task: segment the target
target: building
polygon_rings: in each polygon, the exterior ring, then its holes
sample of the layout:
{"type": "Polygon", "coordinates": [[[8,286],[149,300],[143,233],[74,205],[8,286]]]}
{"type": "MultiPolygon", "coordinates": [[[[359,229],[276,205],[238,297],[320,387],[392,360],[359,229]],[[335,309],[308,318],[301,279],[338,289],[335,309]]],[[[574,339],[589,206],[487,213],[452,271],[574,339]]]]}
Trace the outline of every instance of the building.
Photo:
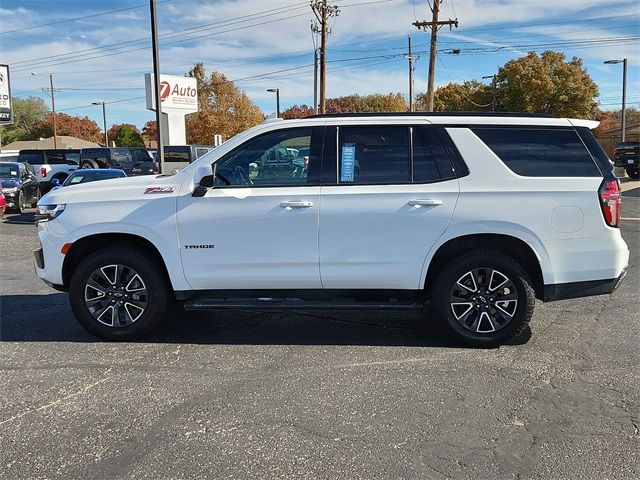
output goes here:
{"type": "MultiPolygon", "coordinates": [[[[601,132],[597,132],[596,137],[611,160],[615,157],[615,144],[621,142],[621,125],[617,124],[601,132]]],[[[640,142],[640,123],[635,123],[633,124],[627,124],[626,129],[625,141],[634,142],[640,142]]]]}
{"type": "MultiPolygon", "coordinates": [[[[28,149],[34,149],[38,150],[49,149],[53,149],[54,145],[53,136],[45,139],[35,140],[16,141],[0,147],[2,151],[16,151],[28,149]]],[[[99,143],[88,141],[71,136],[56,135],[58,149],[76,149],[96,147],[100,147],[99,143]]]]}

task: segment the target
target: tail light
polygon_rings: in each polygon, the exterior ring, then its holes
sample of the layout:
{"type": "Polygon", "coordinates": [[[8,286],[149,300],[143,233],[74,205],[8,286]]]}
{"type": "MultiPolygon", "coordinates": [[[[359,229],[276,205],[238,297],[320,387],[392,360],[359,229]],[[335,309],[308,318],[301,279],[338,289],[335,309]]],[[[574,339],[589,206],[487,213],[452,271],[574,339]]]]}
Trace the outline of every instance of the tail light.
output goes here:
{"type": "Polygon", "coordinates": [[[47,174],[47,171],[45,167],[41,167],[41,174],[42,178],[46,178],[47,174]]]}
{"type": "Polygon", "coordinates": [[[621,196],[619,182],[617,179],[605,179],[602,183],[598,192],[603,215],[606,223],[612,227],[618,227],[620,219],[621,203],[621,196]]]}

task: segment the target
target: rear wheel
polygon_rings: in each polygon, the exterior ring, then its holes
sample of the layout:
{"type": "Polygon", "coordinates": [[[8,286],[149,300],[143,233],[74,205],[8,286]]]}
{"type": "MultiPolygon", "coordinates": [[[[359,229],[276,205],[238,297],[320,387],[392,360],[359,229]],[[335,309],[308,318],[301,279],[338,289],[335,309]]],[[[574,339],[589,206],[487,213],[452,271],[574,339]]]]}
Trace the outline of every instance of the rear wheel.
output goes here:
{"type": "Polygon", "coordinates": [[[640,178],[640,169],[638,168],[627,168],[625,169],[628,176],[633,179],[636,180],[640,178]]]}
{"type": "Polygon", "coordinates": [[[82,261],[75,271],[70,281],[69,296],[72,309],[80,324],[93,334],[107,340],[127,341],[143,337],[151,332],[161,321],[169,304],[169,287],[163,270],[154,258],[137,249],[129,247],[108,247],[95,252],[82,261]]]}
{"type": "Polygon", "coordinates": [[[432,291],[432,306],[437,317],[454,337],[469,345],[490,347],[499,345],[510,339],[518,337],[526,328],[533,314],[535,303],[535,294],[528,273],[512,258],[499,252],[484,250],[473,250],[454,257],[438,274],[432,291]]]}

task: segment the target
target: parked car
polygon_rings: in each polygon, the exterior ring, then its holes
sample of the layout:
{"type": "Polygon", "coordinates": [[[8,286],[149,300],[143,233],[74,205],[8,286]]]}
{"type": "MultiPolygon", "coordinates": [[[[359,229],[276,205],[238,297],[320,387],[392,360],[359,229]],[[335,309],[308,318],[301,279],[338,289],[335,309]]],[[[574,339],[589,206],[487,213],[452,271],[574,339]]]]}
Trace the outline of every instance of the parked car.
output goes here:
{"type": "Polygon", "coordinates": [[[52,189],[57,189],[63,187],[80,184],[104,180],[127,177],[126,173],[120,169],[80,169],[68,176],[64,183],[55,185],[52,189]]]}
{"type": "Polygon", "coordinates": [[[50,149],[48,150],[20,150],[17,161],[30,164],[33,168],[41,191],[45,193],[52,188],[51,182],[54,178],[61,182],[65,180],[69,174],[78,168],[78,161],[79,150],[50,149]]]}
{"type": "Polygon", "coordinates": [[[6,199],[0,188],[0,219],[3,215],[4,216],[6,208],[6,199]]]}
{"type": "Polygon", "coordinates": [[[629,177],[636,180],[640,178],[640,142],[624,142],[616,144],[614,165],[618,167],[623,167],[629,177]]]}
{"type": "Polygon", "coordinates": [[[2,192],[6,200],[6,208],[22,213],[26,209],[28,204],[35,208],[37,202],[40,198],[40,191],[33,167],[30,164],[21,162],[0,162],[0,183],[2,188],[2,192]]]}
{"type": "Polygon", "coordinates": [[[19,153],[17,152],[0,152],[0,162],[16,162],[18,158],[19,153]]]}
{"type": "Polygon", "coordinates": [[[98,148],[86,148],[81,150],[80,155],[80,169],[113,168],[124,170],[128,176],[143,175],[147,175],[159,173],[158,164],[152,158],[146,149],[141,147],[115,147],[111,148],[103,147],[98,148]]]}
{"type": "Polygon", "coordinates": [[[209,145],[191,145],[173,146],[164,146],[164,159],[165,165],[162,173],[172,174],[184,168],[216,147],[209,145]]]}
{"type": "Polygon", "coordinates": [[[38,233],[42,246],[35,254],[36,275],[59,290],[68,290],[72,310],[85,329],[107,340],[129,340],[151,333],[174,300],[190,310],[241,308],[270,309],[333,308],[366,309],[420,309],[430,303],[430,318],[440,322],[458,340],[477,346],[498,345],[523,333],[532,317],[536,299],[546,301],[609,293],[618,286],[628,267],[629,251],[618,228],[622,195],[608,158],[589,130],[599,122],[523,114],[444,114],[323,115],[299,120],[271,121],[240,134],[172,176],[129,178],[53,191],[37,207],[38,233]],[[283,155],[268,163],[280,148],[309,149],[308,169],[303,176],[287,175],[270,163],[285,164],[283,155]],[[259,169],[253,179],[249,172],[251,163],[259,169]]]}

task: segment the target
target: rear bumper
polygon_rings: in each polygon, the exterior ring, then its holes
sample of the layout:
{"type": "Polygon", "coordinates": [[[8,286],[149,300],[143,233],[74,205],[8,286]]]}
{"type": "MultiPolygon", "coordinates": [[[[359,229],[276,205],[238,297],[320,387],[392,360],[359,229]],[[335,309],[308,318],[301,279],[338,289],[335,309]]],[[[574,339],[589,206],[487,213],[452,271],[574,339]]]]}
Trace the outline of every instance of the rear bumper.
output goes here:
{"type": "Polygon", "coordinates": [[[625,276],[627,271],[625,268],[619,277],[611,279],[575,282],[559,284],[545,285],[544,290],[544,296],[543,301],[547,302],[559,300],[599,295],[609,294],[616,290],[625,276]]]}

